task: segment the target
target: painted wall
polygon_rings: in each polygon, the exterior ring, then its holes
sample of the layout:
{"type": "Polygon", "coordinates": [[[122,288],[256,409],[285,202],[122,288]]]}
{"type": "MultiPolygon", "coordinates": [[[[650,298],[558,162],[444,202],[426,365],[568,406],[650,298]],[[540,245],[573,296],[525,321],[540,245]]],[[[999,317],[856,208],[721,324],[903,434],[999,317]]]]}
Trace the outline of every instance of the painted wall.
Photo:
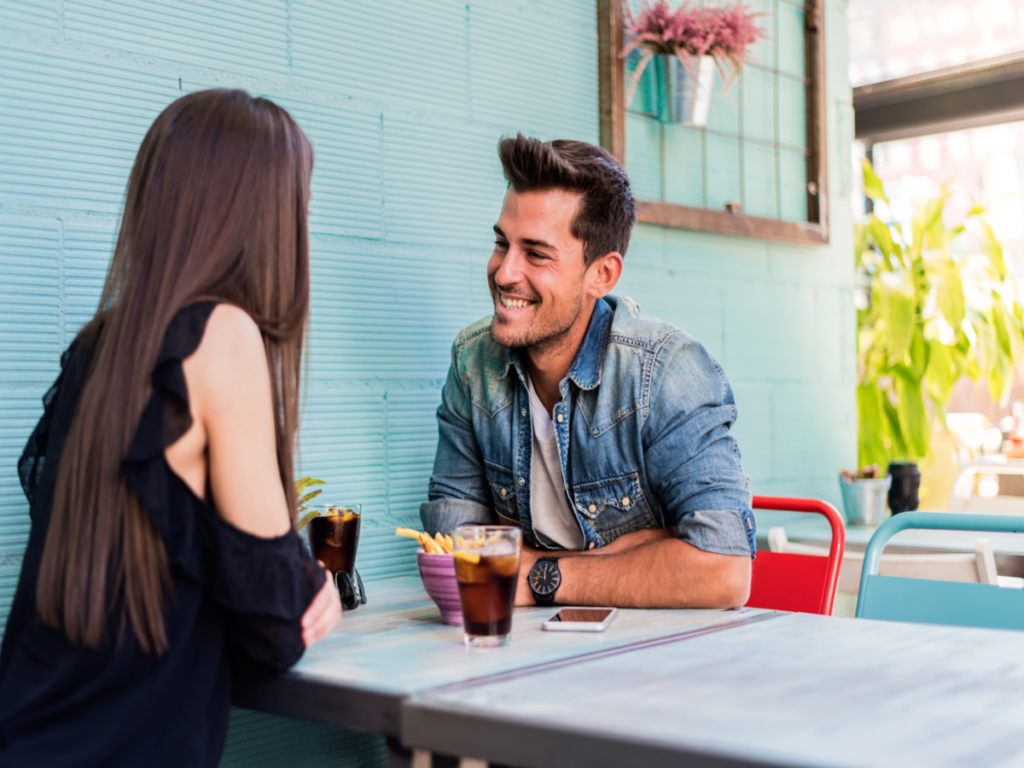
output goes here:
{"type": "MultiPolygon", "coordinates": [[[[363,503],[365,515],[358,567],[370,579],[413,572],[412,543],[392,537],[394,525],[416,523],[437,439],[434,418],[454,333],[490,310],[483,273],[504,188],[494,147],[509,130],[597,142],[596,25],[594,0],[461,0],[379,0],[373,4],[348,0],[0,0],[0,616],[9,606],[27,533],[27,506],[17,481],[15,462],[41,409],[39,398],[56,374],[60,353],[94,309],[110,252],[127,173],[144,131],[162,108],[181,93],[210,86],[237,86],[274,98],[291,111],[313,141],[317,155],[312,210],[314,281],[308,396],[302,435],[302,471],[328,480],[327,500],[363,503]]],[[[640,226],[628,255],[622,289],[652,313],[685,327],[718,357],[733,382],[741,414],[736,430],[755,492],[815,494],[837,502],[836,469],[855,462],[855,368],[848,160],[853,121],[846,75],[845,1],[828,2],[830,246],[809,248],[640,226]]],[[[378,765],[383,749],[380,739],[237,711],[224,764],[318,766],[347,754],[346,765],[378,765]]]]}

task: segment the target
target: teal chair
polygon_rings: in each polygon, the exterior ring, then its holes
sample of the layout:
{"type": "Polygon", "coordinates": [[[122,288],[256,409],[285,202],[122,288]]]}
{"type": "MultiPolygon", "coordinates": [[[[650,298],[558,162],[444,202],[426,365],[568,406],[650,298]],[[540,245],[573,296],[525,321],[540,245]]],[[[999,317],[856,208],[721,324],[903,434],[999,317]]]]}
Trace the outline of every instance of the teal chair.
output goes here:
{"type": "Polygon", "coordinates": [[[1024,516],[914,512],[906,512],[895,515],[883,523],[872,537],[866,550],[856,614],[860,618],[965,626],[1024,630],[1024,590],[1004,588],[992,585],[880,576],[878,572],[882,550],[890,538],[900,531],[911,529],[927,529],[1024,533],[1024,516]]]}

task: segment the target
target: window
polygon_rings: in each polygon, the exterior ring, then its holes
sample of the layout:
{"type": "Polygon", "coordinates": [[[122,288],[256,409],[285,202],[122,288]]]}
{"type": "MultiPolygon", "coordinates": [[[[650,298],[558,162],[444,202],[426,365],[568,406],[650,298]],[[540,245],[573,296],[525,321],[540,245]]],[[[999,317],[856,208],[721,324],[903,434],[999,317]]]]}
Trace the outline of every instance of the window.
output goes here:
{"type": "Polygon", "coordinates": [[[801,243],[827,243],[823,0],[763,0],[747,3],[748,7],[764,14],[760,21],[770,37],[757,45],[743,75],[726,94],[718,73],[707,125],[699,129],[657,120],[656,68],[648,65],[628,109],[625,104],[626,85],[639,56],[631,55],[625,62],[617,56],[624,42],[623,12],[619,0],[599,0],[601,144],[624,162],[637,197],[639,220],[661,225],[801,243]]]}

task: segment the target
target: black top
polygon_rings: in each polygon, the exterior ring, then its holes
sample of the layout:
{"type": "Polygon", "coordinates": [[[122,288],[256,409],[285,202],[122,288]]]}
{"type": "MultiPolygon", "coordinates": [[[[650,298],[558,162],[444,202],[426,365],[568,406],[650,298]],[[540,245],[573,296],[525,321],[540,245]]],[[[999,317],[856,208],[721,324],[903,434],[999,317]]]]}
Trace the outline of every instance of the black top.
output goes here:
{"type": "Polygon", "coordinates": [[[36,582],[51,511],[56,469],[93,350],[80,337],[62,356],[60,376],[44,398],[45,411],[19,462],[19,473],[30,504],[31,530],[18,585],[0,651],[0,766],[218,766],[227,732],[232,674],[281,673],[302,655],[301,617],[325,579],[294,533],[270,540],[252,536],[226,523],[168,467],[163,450],[182,436],[191,425],[187,388],[181,364],[198,346],[215,303],[201,303],[182,309],[170,324],[152,376],[153,391],[122,469],[164,539],[174,587],[165,619],[170,649],[160,656],[142,653],[130,628],[118,639],[119,611],[113,610],[105,641],[95,650],[71,644],[62,632],[40,624],[35,607],[36,582]]]}

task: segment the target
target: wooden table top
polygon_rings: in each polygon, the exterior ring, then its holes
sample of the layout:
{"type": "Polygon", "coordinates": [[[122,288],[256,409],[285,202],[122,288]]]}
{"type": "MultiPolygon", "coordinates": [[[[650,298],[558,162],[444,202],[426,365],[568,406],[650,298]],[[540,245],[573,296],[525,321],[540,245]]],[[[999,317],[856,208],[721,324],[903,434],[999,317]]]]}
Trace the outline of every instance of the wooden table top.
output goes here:
{"type": "Polygon", "coordinates": [[[437,687],[586,656],[732,624],[768,618],[777,614],[756,609],[733,611],[707,610],[621,610],[613,624],[603,633],[545,632],[540,626],[557,608],[516,608],[514,615],[511,645],[499,648],[473,649],[463,646],[463,627],[442,624],[438,609],[426,594],[418,576],[367,582],[368,604],[344,615],[341,624],[332,634],[308,650],[293,670],[280,678],[263,681],[238,681],[232,701],[237,705],[268,712],[396,736],[400,735],[400,705],[407,696],[437,687]]]}
{"type": "Polygon", "coordinates": [[[496,680],[470,682],[416,695],[403,705],[403,740],[407,746],[533,768],[564,766],[773,766],[871,767],[924,765],[937,767],[1024,766],[1024,634],[1018,632],[788,614],[723,631],[634,649],[538,671],[525,671],[496,680]]]}

